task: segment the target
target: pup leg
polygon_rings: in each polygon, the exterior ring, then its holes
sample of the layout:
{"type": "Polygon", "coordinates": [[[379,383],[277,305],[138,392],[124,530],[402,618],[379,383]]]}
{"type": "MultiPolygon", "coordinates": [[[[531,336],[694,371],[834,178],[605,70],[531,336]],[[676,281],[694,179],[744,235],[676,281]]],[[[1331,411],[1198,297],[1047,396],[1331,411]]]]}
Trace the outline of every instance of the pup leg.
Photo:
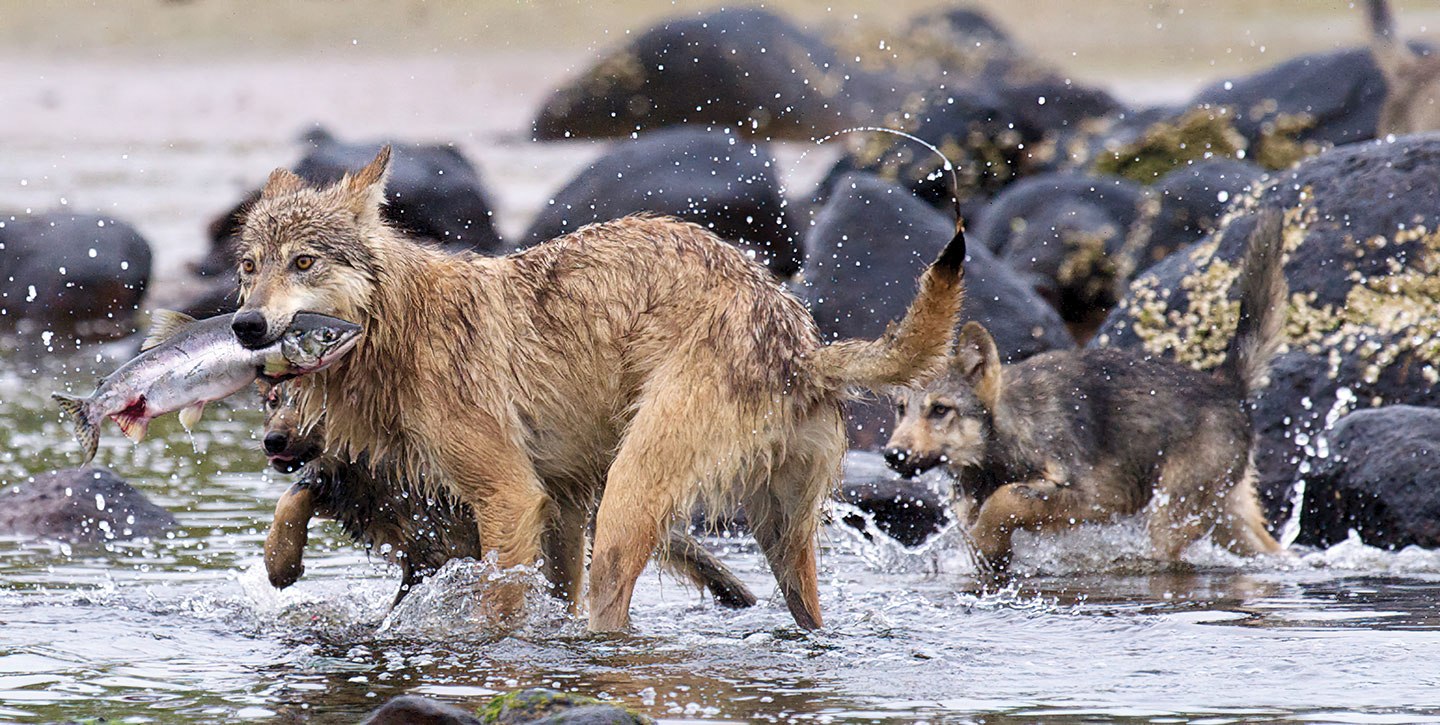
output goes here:
{"type": "Polygon", "coordinates": [[[1203,455],[1206,449],[1202,441],[1196,440],[1201,452],[1193,455],[1178,450],[1163,466],[1155,493],[1155,507],[1151,514],[1149,529],[1152,547],[1156,557],[1169,562],[1179,562],[1185,549],[1194,542],[1213,532],[1218,543],[1229,547],[1233,539],[1230,528],[1223,523],[1227,516],[1227,499],[1234,488],[1236,479],[1244,475],[1245,463],[1243,458],[1228,457],[1219,461],[1203,455]]]}
{"type": "Polygon", "coordinates": [[[1113,509],[1095,505],[1081,487],[1065,485],[1049,479],[1038,479],[1033,481],[1008,484],[995,491],[982,505],[970,533],[979,555],[997,579],[1007,576],[1013,553],[1012,543],[1013,533],[1018,530],[1036,530],[1091,519],[1100,511],[1113,514],[1113,509]]]}
{"type": "Polygon", "coordinates": [[[1266,519],[1261,508],[1255,486],[1255,468],[1250,464],[1242,480],[1230,490],[1225,498],[1223,515],[1217,523],[1215,534],[1217,541],[1237,555],[1248,556],[1279,553],[1284,549],[1268,530],[1266,519]]]}
{"type": "Polygon", "coordinates": [[[580,591],[584,573],[584,559],[586,539],[586,528],[589,516],[588,509],[570,502],[557,502],[549,524],[544,543],[546,577],[550,581],[552,594],[565,601],[571,614],[578,614],[581,608],[580,591]]]}
{"type": "Polygon", "coordinates": [[[691,535],[679,529],[671,529],[666,545],[657,553],[659,563],[674,575],[690,580],[696,587],[710,592],[720,606],[733,609],[747,608],[754,605],[757,599],[747,586],[720,560],[691,535]]]}
{"type": "Polygon", "coordinates": [[[275,588],[285,588],[295,583],[304,571],[303,556],[308,537],[308,525],[315,512],[312,491],[299,483],[293,485],[285,492],[277,503],[275,515],[264,544],[264,561],[269,581],[275,588]]]}

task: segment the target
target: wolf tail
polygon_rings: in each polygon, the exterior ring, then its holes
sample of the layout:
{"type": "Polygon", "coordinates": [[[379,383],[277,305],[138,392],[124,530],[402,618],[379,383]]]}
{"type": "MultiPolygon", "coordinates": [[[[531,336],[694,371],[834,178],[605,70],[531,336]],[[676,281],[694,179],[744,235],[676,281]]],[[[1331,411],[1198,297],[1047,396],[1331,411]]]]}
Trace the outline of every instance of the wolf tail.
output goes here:
{"type": "Polygon", "coordinates": [[[832,389],[859,387],[872,389],[913,384],[942,370],[955,336],[955,329],[963,297],[963,261],[967,253],[962,221],[957,220],[956,233],[920,278],[918,293],[900,323],[891,325],[882,337],[876,340],[843,340],[819,348],[814,354],[813,367],[825,387],[832,389]]]}
{"type": "Polygon", "coordinates": [[[1240,289],[1240,308],[1237,329],[1218,372],[1239,383],[1246,396],[1265,384],[1270,362],[1282,342],[1288,292],[1283,270],[1282,218],[1280,211],[1272,209],[1260,212],[1244,253],[1239,281],[1240,289]]]}
{"type": "Polygon", "coordinates": [[[98,448],[99,436],[99,427],[90,414],[89,399],[55,392],[51,397],[58,402],[63,412],[71,418],[75,436],[81,445],[84,453],[84,458],[81,465],[88,464],[94,457],[98,448]]]}

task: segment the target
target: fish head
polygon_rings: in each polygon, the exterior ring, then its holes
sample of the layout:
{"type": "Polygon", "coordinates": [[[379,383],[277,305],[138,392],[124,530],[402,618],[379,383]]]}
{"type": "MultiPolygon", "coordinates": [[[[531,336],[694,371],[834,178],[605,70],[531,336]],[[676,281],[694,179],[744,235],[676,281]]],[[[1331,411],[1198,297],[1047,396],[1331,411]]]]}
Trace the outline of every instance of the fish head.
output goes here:
{"type": "Polygon", "coordinates": [[[291,326],[283,335],[280,341],[280,352],[294,375],[319,371],[329,366],[352,349],[360,338],[362,330],[360,325],[341,319],[309,312],[301,312],[294,316],[291,326]]]}
{"type": "Polygon", "coordinates": [[[288,170],[276,169],[245,216],[236,248],[241,304],[231,320],[236,339],[247,349],[262,349],[277,342],[291,327],[297,313],[309,311],[360,321],[370,306],[379,266],[372,240],[386,232],[380,213],[389,161],[389,147],[385,147],[369,165],[329,186],[315,188],[288,170]]]}

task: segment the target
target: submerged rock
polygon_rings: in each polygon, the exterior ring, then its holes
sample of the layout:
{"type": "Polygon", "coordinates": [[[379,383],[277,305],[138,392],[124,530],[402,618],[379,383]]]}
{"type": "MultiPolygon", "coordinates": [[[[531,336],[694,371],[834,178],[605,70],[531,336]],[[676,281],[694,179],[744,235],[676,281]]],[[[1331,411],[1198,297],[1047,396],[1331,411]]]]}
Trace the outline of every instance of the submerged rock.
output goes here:
{"type": "Polygon", "coordinates": [[[1397,405],[1358,411],[1345,416],[1323,435],[1325,454],[1308,457],[1310,471],[1300,476],[1306,485],[1299,543],[1325,548],[1344,541],[1353,529],[1367,545],[1393,549],[1413,545],[1430,548],[1440,546],[1440,410],[1404,405],[1397,405]]]}
{"type": "MultiPolygon", "coordinates": [[[[381,211],[386,220],[418,241],[451,249],[493,253],[502,249],[502,242],[494,225],[492,206],[478,171],[452,144],[422,144],[391,141],[393,152],[386,188],[387,200],[381,211]]],[[[384,142],[349,143],[338,140],[322,129],[316,129],[303,138],[307,152],[291,170],[313,185],[336,183],[344,174],[356,171],[372,160],[384,142]]],[[[210,225],[211,252],[195,269],[201,275],[214,275],[233,270],[235,262],[231,251],[246,209],[259,196],[256,190],[210,225]]]]}
{"type": "Polygon", "coordinates": [[[699,224],[751,253],[780,277],[789,277],[800,270],[799,231],[780,191],[774,159],[764,145],[738,141],[733,134],[694,128],[673,128],[644,133],[635,139],[619,142],[561,189],[540,213],[524,236],[526,246],[540,243],[593,222],[610,220],[641,211],[670,215],[699,224]]]}
{"type": "Polygon", "coordinates": [[[1440,319],[1434,307],[1440,292],[1440,176],[1440,134],[1428,134],[1335,148],[1272,178],[1231,206],[1215,233],[1139,275],[1092,344],[1141,350],[1210,370],[1220,362],[1235,328],[1238,304],[1232,293],[1237,262],[1254,222],[1253,211],[1270,207],[1284,212],[1285,270],[1291,293],[1286,330],[1290,351],[1275,362],[1271,385],[1260,394],[1254,416],[1261,443],[1257,451],[1261,492],[1273,521],[1283,517],[1303,450],[1330,420],[1353,409],[1395,404],[1435,404],[1440,376],[1440,319]]]}
{"type": "Polygon", "coordinates": [[[374,711],[363,721],[363,725],[480,725],[482,720],[461,708],[424,697],[412,695],[404,695],[392,699],[374,711]]]}
{"type": "Polygon", "coordinates": [[[0,329],[28,334],[48,330],[61,335],[89,339],[122,337],[135,331],[134,318],[146,290],[151,275],[152,255],[149,243],[130,224],[109,216],[60,212],[31,214],[0,218],[0,329]]]}
{"type": "Polygon", "coordinates": [[[54,471],[0,490],[0,534],[44,538],[76,543],[98,543],[106,541],[158,536],[178,525],[172,514],[153,503],[141,492],[105,468],[82,468],[54,471]]]}
{"type": "Polygon", "coordinates": [[[700,16],[669,19],[639,33],[623,46],[611,51],[547,99],[534,122],[535,138],[545,140],[623,136],[664,126],[686,124],[724,127],[759,138],[807,140],[871,119],[883,93],[891,86],[887,80],[844,61],[828,43],[772,11],[756,8],[725,8],[700,16]]]}
{"type": "MultiPolygon", "coordinates": [[[[919,276],[954,234],[953,222],[900,187],[866,174],[851,174],[839,181],[831,199],[819,213],[807,238],[806,284],[800,291],[810,307],[825,340],[879,337],[889,322],[900,319],[913,298],[919,276]]],[[[1008,267],[979,243],[969,243],[965,271],[966,296],[961,320],[977,320],[989,328],[1005,360],[1018,360],[1046,350],[1073,346],[1073,342],[1056,312],[1008,267]]],[[[894,416],[888,401],[852,403],[848,413],[852,448],[873,449],[884,443],[894,416]]]]}
{"type": "Polygon", "coordinates": [[[479,711],[481,722],[498,725],[647,725],[654,722],[651,718],[612,704],[608,704],[594,698],[542,688],[531,688],[495,698],[479,711]]]}

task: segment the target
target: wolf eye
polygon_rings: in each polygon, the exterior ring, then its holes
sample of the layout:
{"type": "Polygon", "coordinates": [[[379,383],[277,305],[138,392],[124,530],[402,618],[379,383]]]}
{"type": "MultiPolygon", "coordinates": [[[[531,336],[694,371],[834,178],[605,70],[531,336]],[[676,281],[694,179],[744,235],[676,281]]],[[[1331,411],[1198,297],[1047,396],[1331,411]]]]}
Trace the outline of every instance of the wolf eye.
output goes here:
{"type": "Polygon", "coordinates": [[[248,258],[241,260],[240,266],[243,274],[252,274],[255,272],[256,266],[254,261],[248,258]]]}
{"type": "Polygon", "coordinates": [[[269,396],[268,394],[265,401],[267,409],[274,410],[280,408],[280,397],[278,392],[273,392],[269,396]]]}
{"type": "Polygon", "coordinates": [[[902,402],[898,402],[896,407],[898,415],[903,417],[906,413],[907,407],[906,403],[902,402]]]}
{"type": "Polygon", "coordinates": [[[296,269],[303,271],[310,269],[316,260],[315,256],[307,255],[301,255],[296,257],[293,263],[296,269]]]}
{"type": "Polygon", "coordinates": [[[928,417],[935,419],[942,418],[954,410],[951,406],[939,403],[936,403],[931,405],[928,411],[928,417]]]}

